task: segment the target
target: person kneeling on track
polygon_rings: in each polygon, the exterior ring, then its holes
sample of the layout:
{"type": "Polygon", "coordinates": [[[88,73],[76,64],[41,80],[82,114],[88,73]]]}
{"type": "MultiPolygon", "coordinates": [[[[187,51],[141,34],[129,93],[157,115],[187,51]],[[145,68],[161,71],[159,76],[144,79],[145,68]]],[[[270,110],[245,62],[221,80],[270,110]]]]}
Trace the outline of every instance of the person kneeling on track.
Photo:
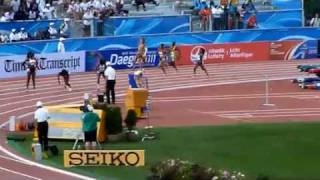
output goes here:
{"type": "Polygon", "coordinates": [[[60,80],[60,76],[62,76],[64,80],[65,85],[64,86],[66,89],[68,86],[68,90],[71,91],[72,91],[71,86],[69,82],[70,78],[69,72],[67,70],[63,69],[62,70],[62,71],[58,73],[58,81],[59,85],[61,84],[60,80]]]}

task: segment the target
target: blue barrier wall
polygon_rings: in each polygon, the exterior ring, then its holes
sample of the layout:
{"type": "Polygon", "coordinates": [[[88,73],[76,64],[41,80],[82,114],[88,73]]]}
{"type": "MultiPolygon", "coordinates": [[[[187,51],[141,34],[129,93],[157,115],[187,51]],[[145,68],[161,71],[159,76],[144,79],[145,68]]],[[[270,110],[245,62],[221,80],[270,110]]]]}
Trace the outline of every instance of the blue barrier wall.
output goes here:
{"type": "MultiPolygon", "coordinates": [[[[320,39],[320,28],[291,28],[287,29],[279,29],[257,30],[244,30],[203,33],[183,33],[173,34],[151,35],[144,36],[148,47],[158,47],[160,43],[169,44],[173,41],[177,42],[177,44],[188,44],[211,43],[245,42],[266,41],[271,41],[295,39],[311,40],[316,39],[320,39]]],[[[65,41],[66,51],[95,50],[118,49],[128,49],[137,47],[139,36],[119,36],[117,37],[84,38],[80,39],[68,39],[65,41]]],[[[37,53],[57,52],[57,40],[51,40],[49,41],[40,41],[6,44],[0,44],[0,56],[19,54],[25,54],[31,50],[37,53]]]]}
{"type": "Polygon", "coordinates": [[[302,0],[272,0],[272,5],[278,9],[303,9],[302,0]]]}
{"type": "MultiPolygon", "coordinates": [[[[263,11],[256,13],[258,25],[258,29],[286,28],[295,27],[301,27],[302,25],[302,10],[283,10],[279,11],[263,11]]],[[[249,18],[250,14],[246,14],[245,20],[246,19],[247,20],[249,18]]]]}
{"type": "Polygon", "coordinates": [[[104,25],[104,35],[131,35],[150,34],[169,33],[186,32],[190,32],[190,18],[186,14],[181,16],[162,16],[140,17],[114,17],[105,20],[104,25]]]}
{"type": "Polygon", "coordinates": [[[17,29],[18,32],[22,27],[24,27],[26,32],[27,32],[31,35],[34,36],[37,31],[41,30],[45,30],[49,25],[49,23],[53,22],[55,23],[54,27],[58,29],[63,21],[64,20],[43,20],[39,21],[24,21],[6,22],[0,22],[0,33],[5,33],[9,34],[13,28],[17,29]]]}

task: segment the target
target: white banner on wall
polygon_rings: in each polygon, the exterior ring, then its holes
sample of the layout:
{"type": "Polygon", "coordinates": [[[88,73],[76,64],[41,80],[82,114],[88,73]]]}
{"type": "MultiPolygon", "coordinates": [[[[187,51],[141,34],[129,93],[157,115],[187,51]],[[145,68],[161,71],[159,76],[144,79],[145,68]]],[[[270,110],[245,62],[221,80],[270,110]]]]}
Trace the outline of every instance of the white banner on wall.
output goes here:
{"type": "MultiPolygon", "coordinates": [[[[57,53],[34,54],[38,61],[38,65],[39,69],[37,71],[37,75],[47,75],[58,74],[62,69],[66,69],[70,72],[85,72],[85,51],[79,51],[75,52],[57,53]]],[[[21,64],[26,60],[26,55],[16,55],[14,56],[6,56],[0,57],[0,78],[8,78],[26,76],[27,73],[25,67],[21,64]]]]}

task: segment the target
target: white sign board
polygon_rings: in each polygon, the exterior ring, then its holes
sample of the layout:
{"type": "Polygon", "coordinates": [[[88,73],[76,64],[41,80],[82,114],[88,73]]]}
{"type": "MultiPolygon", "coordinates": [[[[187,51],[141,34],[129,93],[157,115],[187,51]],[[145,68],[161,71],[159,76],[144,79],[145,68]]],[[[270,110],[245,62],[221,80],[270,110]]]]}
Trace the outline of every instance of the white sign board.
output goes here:
{"type": "MultiPolygon", "coordinates": [[[[70,72],[85,72],[85,51],[78,51],[76,52],[55,53],[39,54],[35,54],[35,56],[38,61],[38,65],[39,69],[37,71],[37,75],[45,75],[58,74],[62,69],[66,69],[70,72]]],[[[0,57],[0,78],[6,78],[19,77],[26,76],[27,73],[26,68],[22,65],[26,58],[26,55],[17,55],[13,56],[4,56],[0,57]]]]}

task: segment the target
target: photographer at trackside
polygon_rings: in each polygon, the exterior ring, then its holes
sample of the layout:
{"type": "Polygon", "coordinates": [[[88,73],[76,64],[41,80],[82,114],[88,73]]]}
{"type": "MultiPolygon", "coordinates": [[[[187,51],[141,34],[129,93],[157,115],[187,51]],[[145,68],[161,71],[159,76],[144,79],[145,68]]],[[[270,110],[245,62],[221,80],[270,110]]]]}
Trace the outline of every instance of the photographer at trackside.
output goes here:
{"type": "Polygon", "coordinates": [[[40,101],[39,100],[36,104],[37,110],[35,111],[34,118],[37,123],[37,129],[39,142],[41,145],[44,152],[48,151],[48,122],[47,122],[50,117],[47,109],[44,108],[42,102],[40,101]]]}

